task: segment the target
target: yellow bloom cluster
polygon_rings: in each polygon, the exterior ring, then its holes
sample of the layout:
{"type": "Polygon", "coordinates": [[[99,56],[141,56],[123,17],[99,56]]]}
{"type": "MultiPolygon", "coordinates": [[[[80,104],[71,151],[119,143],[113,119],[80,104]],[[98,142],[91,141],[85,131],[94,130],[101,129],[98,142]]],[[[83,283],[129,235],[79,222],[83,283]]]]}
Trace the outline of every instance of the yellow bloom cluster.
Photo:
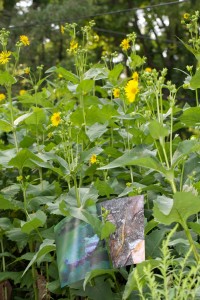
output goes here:
{"type": "Polygon", "coordinates": [[[21,35],[20,37],[20,41],[22,42],[24,46],[29,46],[30,44],[29,38],[25,35],[21,35]]]}
{"type": "Polygon", "coordinates": [[[70,47],[69,51],[72,53],[76,52],[78,47],[78,43],[74,40],[73,39],[70,43],[70,47]]]}
{"type": "Polygon", "coordinates": [[[131,81],[130,79],[125,87],[125,93],[127,98],[129,102],[130,103],[134,102],[136,96],[139,91],[138,84],[139,86],[138,82],[138,78],[137,80],[135,79],[131,79],[131,81]]]}
{"type": "Polygon", "coordinates": [[[1,93],[0,94],[0,102],[4,100],[6,98],[5,94],[1,93]]]}
{"type": "Polygon", "coordinates": [[[11,53],[10,51],[2,51],[0,54],[0,64],[5,64],[9,62],[11,53]]]}
{"type": "Polygon", "coordinates": [[[118,88],[114,88],[113,90],[113,94],[114,98],[119,98],[120,94],[120,89],[118,88]]]}
{"type": "Polygon", "coordinates": [[[120,45],[123,51],[127,51],[130,47],[130,43],[129,39],[123,39],[120,45]]]}
{"type": "Polygon", "coordinates": [[[60,124],[61,120],[60,114],[62,113],[59,112],[54,113],[51,117],[51,121],[52,125],[56,127],[60,124]]]}
{"type": "Polygon", "coordinates": [[[90,159],[90,163],[93,164],[97,162],[97,156],[94,154],[93,154],[90,159]]]}

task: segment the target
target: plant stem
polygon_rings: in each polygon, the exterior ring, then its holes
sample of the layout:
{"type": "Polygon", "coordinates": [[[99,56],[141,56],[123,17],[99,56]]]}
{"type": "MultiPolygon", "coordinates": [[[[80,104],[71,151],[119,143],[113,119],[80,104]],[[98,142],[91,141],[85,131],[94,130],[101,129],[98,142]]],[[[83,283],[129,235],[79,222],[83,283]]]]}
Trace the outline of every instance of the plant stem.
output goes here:
{"type": "Polygon", "coordinates": [[[188,240],[190,244],[193,251],[194,256],[198,264],[200,258],[199,254],[196,248],[192,237],[189,229],[185,221],[181,218],[182,220],[181,219],[181,224],[184,230],[188,240]]]}
{"type": "MultiPolygon", "coordinates": [[[[36,278],[37,280],[36,275],[37,273],[35,268],[35,264],[33,263],[31,268],[33,281],[33,286],[34,296],[34,300],[39,300],[38,296],[38,292],[36,282],[36,278]]],[[[29,247],[31,253],[32,252],[34,251],[32,241],[29,243],[29,247]]]]}
{"type": "Polygon", "coordinates": [[[17,153],[19,151],[17,139],[16,133],[16,129],[14,123],[14,115],[13,106],[11,94],[11,86],[7,86],[6,89],[7,89],[7,93],[9,104],[10,109],[11,123],[12,128],[13,132],[13,135],[16,149],[17,153]]]}
{"type": "MultiPolygon", "coordinates": [[[[7,288],[5,285],[3,288],[3,296],[5,300],[9,299],[8,298],[8,293],[7,288]]],[[[2,256],[2,267],[4,273],[6,270],[5,258],[6,257],[2,256]]],[[[1,239],[0,243],[1,247],[1,252],[3,255],[4,251],[3,240],[1,239]]]]}
{"type": "Polygon", "coordinates": [[[196,106],[198,107],[199,106],[198,95],[198,89],[195,90],[196,102],[196,106]]]}

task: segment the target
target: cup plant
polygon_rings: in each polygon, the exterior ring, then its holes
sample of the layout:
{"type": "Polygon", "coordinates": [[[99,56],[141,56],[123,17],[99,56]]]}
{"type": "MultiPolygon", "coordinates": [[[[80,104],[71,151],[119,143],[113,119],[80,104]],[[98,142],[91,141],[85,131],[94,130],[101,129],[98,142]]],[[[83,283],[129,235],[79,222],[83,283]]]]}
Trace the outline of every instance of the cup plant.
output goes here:
{"type": "Polygon", "coordinates": [[[91,63],[90,58],[94,43],[98,43],[98,36],[93,32],[94,21],[79,29],[76,23],[61,25],[61,32],[69,38],[68,50],[69,58],[75,62],[71,71],[59,65],[46,70],[44,66],[39,66],[34,70],[30,67],[24,65],[21,54],[33,43],[23,34],[12,48],[9,42],[9,32],[3,28],[0,33],[0,41],[2,48],[0,55],[0,174],[0,242],[1,252],[0,293],[2,300],[9,300],[11,290],[14,299],[67,299],[198,299],[199,293],[199,240],[200,226],[198,214],[200,210],[200,159],[199,124],[200,114],[198,91],[200,87],[199,11],[193,15],[185,14],[182,21],[190,36],[189,41],[180,41],[196,58],[196,66],[187,66],[183,71],[186,75],[185,81],[179,88],[167,79],[168,69],[158,70],[149,68],[144,57],[139,56],[136,51],[136,33],[128,34],[120,46],[125,61],[119,61],[120,56],[116,53],[106,53],[98,63],[91,63]],[[107,239],[116,228],[103,217],[101,221],[91,210],[96,203],[108,199],[140,194],[145,196],[145,227],[146,261],[137,265],[116,269],[97,269],[87,273],[86,280],[61,288],[59,282],[54,231],[55,225],[65,217],[74,217],[90,224],[101,239],[107,239]],[[184,93],[186,88],[192,90],[197,103],[192,106],[188,102],[181,106],[177,99],[177,94],[184,93]]]}

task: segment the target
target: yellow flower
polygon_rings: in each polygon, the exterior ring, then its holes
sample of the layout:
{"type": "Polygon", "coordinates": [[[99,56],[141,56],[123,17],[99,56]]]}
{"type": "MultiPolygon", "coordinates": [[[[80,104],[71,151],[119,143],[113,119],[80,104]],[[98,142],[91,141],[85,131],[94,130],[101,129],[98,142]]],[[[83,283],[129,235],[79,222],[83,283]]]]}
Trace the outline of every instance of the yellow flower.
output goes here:
{"type": "Polygon", "coordinates": [[[22,42],[24,46],[29,46],[30,44],[30,42],[27,36],[25,35],[21,35],[20,38],[21,43],[22,42]]]}
{"type": "Polygon", "coordinates": [[[70,47],[69,51],[73,53],[74,51],[75,53],[78,47],[78,43],[74,40],[73,39],[70,43],[70,47]]]}
{"type": "Polygon", "coordinates": [[[23,89],[19,91],[19,95],[22,96],[26,93],[26,90],[23,89]]]}
{"type": "Polygon", "coordinates": [[[9,51],[2,51],[0,54],[0,63],[2,64],[6,64],[8,61],[9,63],[11,52],[9,51]]]}
{"type": "Polygon", "coordinates": [[[123,39],[120,45],[123,51],[127,51],[130,47],[130,43],[129,39],[123,39]]]}
{"type": "Polygon", "coordinates": [[[114,88],[113,90],[113,94],[114,98],[119,98],[120,94],[120,89],[118,88],[114,88]]]}
{"type": "Polygon", "coordinates": [[[97,162],[97,156],[94,154],[93,154],[90,159],[90,163],[93,164],[97,162]]]}
{"type": "Polygon", "coordinates": [[[150,67],[146,67],[148,68],[145,68],[145,71],[150,73],[151,71],[152,73],[152,69],[150,67]]]}
{"type": "Polygon", "coordinates": [[[28,75],[29,73],[30,75],[30,67],[26,67],[24,70],[24,73],[28,75]]]}
{"type": "Polygon", "coordinates": [[[188,14],[190,13],[185,13],[183,16],[184,19],[188,19],[190,15],[188,14]]]}
{"type": "Polygon", "coordinates": [[[61,34],[64,34],[64,29],[65,29],[63,25],[61,25],[60,30],[61,34]]]}
{"type": "Polygon", "coordinates": [[[135,71],[132,76],[133,80],[139,81],[138,80],[139,76],[137,72],[135,71]]]}
{"type": "Polygon", "coordinates": [[[53,126],[58,126],[61,121],[60,114],[62,113],[59,112],[54,113],[51,117],[51,122],[53,126]]]}
{"type": "Polygon", "coordinates": [[[5,94],[1,93],[0,94],[0,102],[4,100],[6,98],[5,94]]]}
{"type": "Polygon", "coordinates": [[[127,84],[125,88],[125,90],[126,96],[128,100],[130,103],[134,102],[136,96],[139,91],[138,86],[138,81],[134,80],[130,80],[127,84]]]}

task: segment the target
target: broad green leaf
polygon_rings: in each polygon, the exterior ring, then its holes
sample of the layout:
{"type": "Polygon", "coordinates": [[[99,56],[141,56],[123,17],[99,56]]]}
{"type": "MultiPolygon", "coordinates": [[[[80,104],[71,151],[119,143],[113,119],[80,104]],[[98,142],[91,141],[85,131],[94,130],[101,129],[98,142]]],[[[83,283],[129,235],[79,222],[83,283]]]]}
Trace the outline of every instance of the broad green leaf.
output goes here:
{"type": "Polygon", "coordinates": [[[38,261],[36,260],[38,260],[43,256],[52,251],[55,251],[56,250],[56,246],[54,242],[54,240],[45,239],[41,245],[40,246],[38,251],[34,256],[30,262],[27,266],[22,275],[23,277],[24,275],[32,265],[34,263],[38,261]]]}
{"type": "Polygon", "coordinates": [[[89,93],[94,87],[94,81],[90,79],[84,79],[86,80],[82,80],[79,85],[78,85],[76,90],[78,93],[82,93],[83,95],[89,93]]]}
{"type": "Polygon", "coordinates": [[[169,132],[168,129],[161,124],[156,120],[154,120],[149,123],[149,129],[151,136],[155,139],[160,139],[158,140],[164,139],[167,135],[168,137],[169,132]]]}
{"type": "Polygon", "coordinates": [[[13,201],[9,199],[7,199],[0,195],[0,209],[5,210],[17,210],[22,208],[22,207],[17,205],[17,201],[13,201]]]}
{"type": "Polygon", "coordinates": [[[89,69],[84,75],[84,80],[86,79],[90,79],[97,80],[104,79],[108,77],[108,69],[103,65],[101,65],[97,66],[99,65],[95,66],[89,69]]]}
{"type": "Polygon", "coordinates": [[[172,165],[173,169],[186,155],[190,155],[189,154],[200,150],[200,143],[198,141],[194,140],[185,140],[179,143],[177,148],[173,155],[172,161],[173,167],[172,165]]]}
{"type": "Polygon", "coordinates": [[[103,135],[108,129],[107,128],[108,123],[107,125],[107,123],[103,124],[96,123],[92,125],[88,128],[88,129],[86,133],[90,140],[92,142],[103,135]]]}
{"type": "Polygon", "coordinates": [[[58,67],[55,71],[57,71],[55,72],[61,75],[67,80],[75,84],[78,84],[79,82],[79,78],[74,74],[68,71],[62,67],[58,67]]]}
{"type": "Polygon", "coordinates": [[[157,222],[153,219],[151,220],[146,223],[144,232],[145,236],[160,223],[157,222]]]}
{"type": "Polygon", "coordinates": [[[118,77],[119,77],[124,68],[122,64],[120,63],[118,64],[116,64],[113,69],[109,72],[108,77],[109,81],[113,84],[115,84],[113,85],[117,84],[118,77]]]}
{"type": "MultiPolygon", "coordinates": [[[[6,280],[13,280],[14,282],[14,284],[19,284],[21,281],[22,272],[11,272],[3,271],[5,272],[0,272],[0,282],[2,282],[6,280]]],[[[2,300],[5,299],[4,297],[2,300]]]]}
{"type": "Polygon", "coordinates": [[[10,123],[8,121],[4,120],[0,120],[0,131],[8,132],[12,131],[12,127],[10,123]]]}
{"type": "Polygon", "coordinates": [[[37,156],[30,151],[31,150],[25,149],[23,149],[19,151],[16,156],[9,161],[9,165],[18,168],[20,170],[21,170],[25,167],[33,168],[35,167],[35,163],[34,163],[30,160],[42,162],[42,160],[37,156]]]}
{"type": "Polygon", "coordinates": [[[187,108],[180,117],[179,120],[180,118],[181,123],[182,123],[186,126],[199,126],[200,124],[200,107],[189,107],[191,108],[187,108]]]}
{"type": "Polygon", "coordinates": [[[199,212],[200,210],[200,197],[194,195],[190,192],[178,192],[174,194],[174,199],[172,208],[169,214],[167,215],[160,211],[159,206],[155,201],[154,204],[154,209],[153,209],[155,220],[159,222],[164,224],[169,225],[174,222],[178,222],[182,224],[182,222],[187,220],[189,216],[190,216],[199,212]]]}
{"type": "Polygon", "coordinates": [[[155,202],[157,205],[159,209],[163,214],[168,215],[170,212],[172,208],[173,204],[173,199],[170,198],[163,195],[162,196],[158,196],[155,201],[155,202]]]}
{"type": "Polygon", "coordinates": [[[150,234],[146,235],[145,240],[145,251],[146,259],[150,259],[160,257],[161,253],[160,247],[165,235],[167,231],[167,229],[154,229],[150,234]]]}
{"type": "Polygon", "coordinates": [[[35,107],[32,108],[33,112],[25,119],[25,123],[28,125],[29,124],[37,125],[41,124],[41,125],[46,123],[46,114],[43,108],[35,107]]]}
{"type": "Polygon", "coordinates": [[[15,118],[14,125],[16,126],[20,123],[26,119],[31,115],[32,115],[32,112],[28,113],[22,115],[16,119],[15,118]]]}
{"type": "Polygon", "coordinates": [[[108,222],[103,223],[101,227],[101,238],[102,240],[107,238],[113,233],[116,231],[116,227],[112,222],[106,221],[108,222]]]}
{"type": "MultiPolygon", "coordinates": [[[[0,220],[0,229],[4,231],[11,229],[13,227],[9,218],[5,217],[1,217],[0,220]]],[[[1,196],[0,198],[0,203],[1,201],[1,196]]]]}
{"type": "Polygon", "coordinates": [[[103,275],[107,275],[112,277],[114,281],[115,279],[115,272],[118,272],[118,270],[101,269],[96,269],[98,270],[93,270],[87,273],[86,274],[85,279],[83,284],[83,288],[85,291],[85,288],[88,282],[92,282],[90,281],[95,277],[103,275]]]}
{"type": "Polygon", "coordinates": [[[38,227],[42,227],[45,223],[47,218],[46,214],[42,211],[38,210],[37,212],[29,215],[30,220],[29,220],[26,222],[21,222],[21,228],[22,232],[29,234],[34,230],[38,228],[38,227]]]}
{"type": "Polygon", "coordinates": [[[97,190],[98,190],[99,196],[107,196],[108,199],[110,196],[110,194],[114,193],[114,191],[112,187],[105,181],[101,180],[98,177],[96,181],[94,184],[97,190]]]}
{"type": "Polygon", "coordinates": [[[98,169],[102,170],[105,169],[109,169],[126,166],[135,165],[151,169],[157,171],[166,175],[168,173],[167,172],[156,157],[154,152],[147,149],[148,148],[142,147],[136,147],[135,149],[125,152],[125,154],[118,158],[113,161],[107,165],[98,169]]]}
{"type": "Polygon", "coordinates": [[[102,152],[103,152],[103,149],[99,147],[96,147],[92,148],[88,150],[83,151],[80,153],[80,157],[81,161],[88,162],[89,162],[90,159],[93,154],[98,155],[102,152]]]}
{"type": "Polygon", "coordinates": [[[200,224],[198,223],[193,222],[189,222],[187,223],[190,228],[196,233],[199,235],[200,235],[200,224]]]}
{"type": "Polygon", "coordinates": [[[17,82],[16,80],[9,72],[5,71],[0,71],[0,85],[7,86],[11,86],[11,85],[16,83],[17,82]]]}
{"type": "Polygon", "coordinates": [[[200,88],[200,69],[198,69],[195,74],[192,78],[190,82],[190,84],[191,88],[196,89],[200,88]]]}
{"type": "Polygon", "coordinates": [[[9,165],[8,164],[11,159],[11,158],[16,156],[16,149],[14,148],[12,149],[11,149],[0,151],[0,165],[5,166],[3,167],[9,168],[9,165]]]}

